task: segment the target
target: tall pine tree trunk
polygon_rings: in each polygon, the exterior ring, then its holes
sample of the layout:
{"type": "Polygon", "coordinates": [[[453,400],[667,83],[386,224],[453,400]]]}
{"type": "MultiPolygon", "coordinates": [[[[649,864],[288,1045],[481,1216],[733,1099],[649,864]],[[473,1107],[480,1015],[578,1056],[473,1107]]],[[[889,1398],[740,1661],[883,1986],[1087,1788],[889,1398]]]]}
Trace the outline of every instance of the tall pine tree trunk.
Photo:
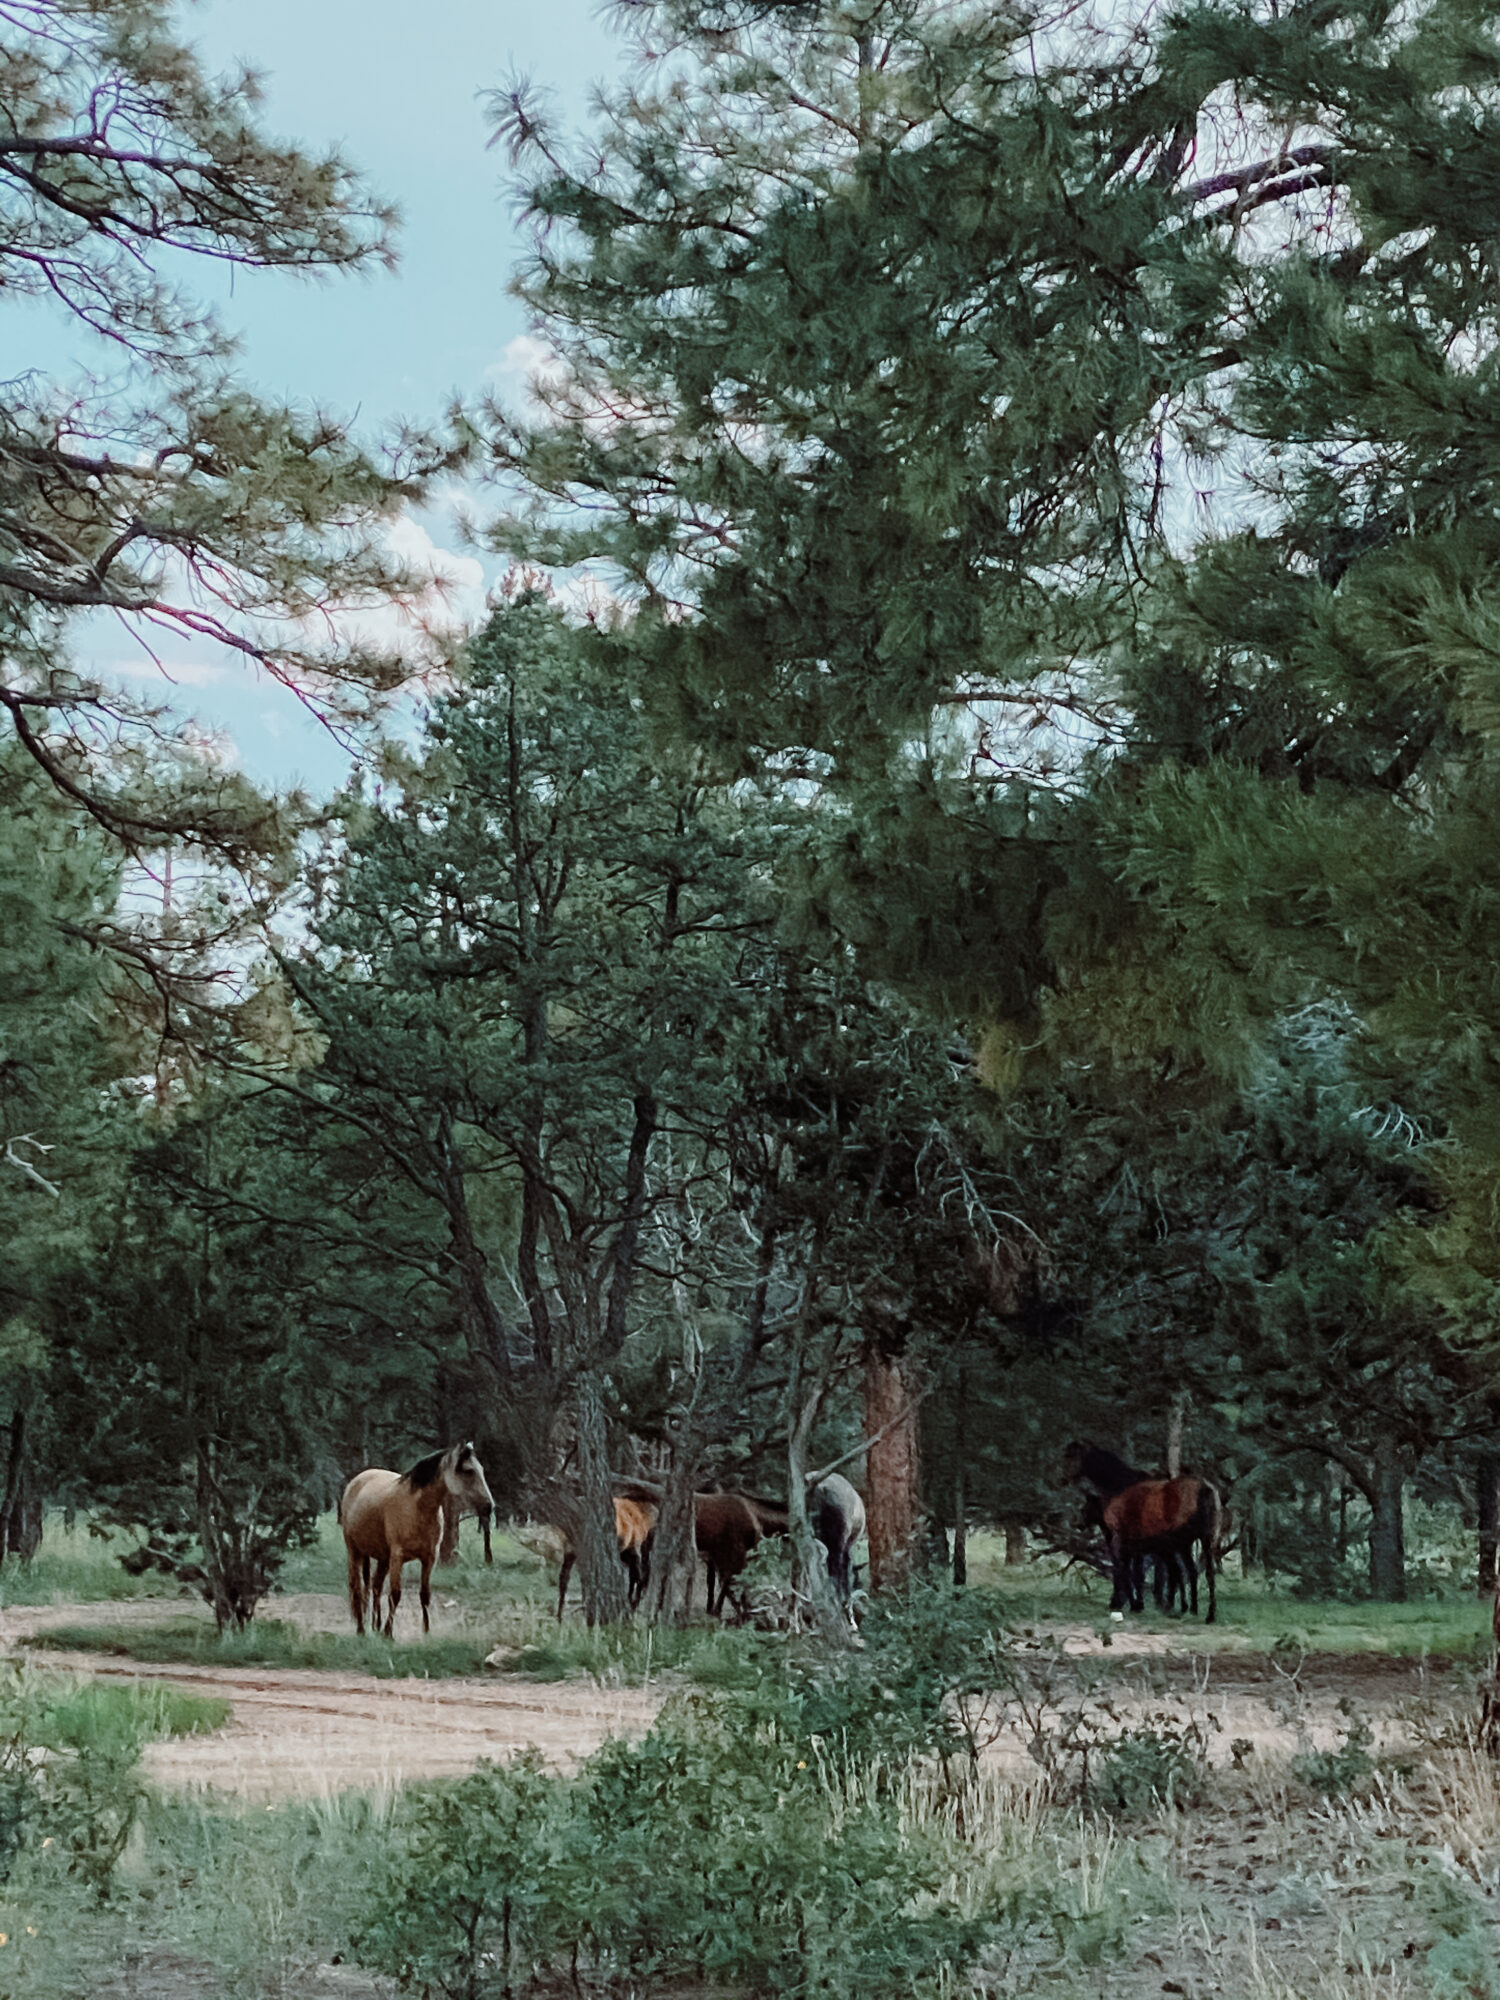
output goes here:
{"type": "Polygon", "coordinates": [[[1500,1548],[1500,1455],[1485,1451],[1477,1460],[1475,1478],[1478,1536],[1478,1561],[1477,1586],[1479,1594],[1487,1597],[1495,1592],[1497,1577],[1497,1552],[1500,1548]]]}
{"type": "Polygon", "coordinates": [[[867,1455],[866,1510],[872,1587],[877,1590],[900,1589],[908,1580],[912,1570],[921,1511],[918,1416],[913,1388],[914,1372],[904,1357],[889,1355],[873,1344],[866,1348],[864,1384],[864,1434],[873,1441],[867,1455]]]}
{"type": "Polygon", "coordinates": [[[1404,1561],[1404,1529],[1402,1509],[1404,1471],[1397,1453],[1388,1446],[1381,1446],[1375,1454],[1369,1499],[1372,1509],[1369,1550],[1370,1595],[1379,1602],[1404,1602],[1407,1594],[1404,1561]]]}
{"type": "Polygon", "coordinates": [[[18,1401],[13,1410],[9,1431],[9,1447],[3,1500],[0,1504],[0,1562],[13,1546],[13,1529],[20,1500],[24,1459],[25,1413],[23,1406],[18,1401]]]}
{"type": "Polygon", "coordinates": [[[582,1369],[575,1385],[576,1434],[580,1492],[573,1541],[583,1598],[585,1620],[591,1626],[622,1621],[629,1613],[627,1575],[619,1553],[608,1452],[604,1377],[596,1368],[582,1369]]]}

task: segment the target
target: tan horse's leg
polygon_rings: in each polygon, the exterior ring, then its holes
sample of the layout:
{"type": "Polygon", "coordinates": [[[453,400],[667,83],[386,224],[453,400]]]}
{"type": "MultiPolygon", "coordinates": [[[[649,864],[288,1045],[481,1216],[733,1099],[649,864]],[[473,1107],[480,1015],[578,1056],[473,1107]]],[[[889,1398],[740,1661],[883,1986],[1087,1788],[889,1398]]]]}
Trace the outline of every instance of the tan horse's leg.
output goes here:
{"type": "Polygon", "coordinates": [[[557,1614],[558,1623],[562,1621],[567,1590],[575,1558],[574,1552],[570,1548],[564,1555],[560,1571],[557,1614]]]}
{"type": "Polygon", "coordinates": [[[370,1602],[370,1628],[373,1633],[379,1635],[381,1628],[382,1620],[381,1599],[387,1578],[388,1562],[386,1558],[379,1558],[376,1563],[370,1602]]]}
{"type": "Polygon", "coordinates": [[[431,1594],[430,1581],[432,1570],[438,1551],[435,1550],[421,1558],[419,1597],[422,1614],[422,1621],[424,1636],[430,1632],[430,1612],[431,1594]]]}
{"type": "Polygon", "coordinates": [[[394,1638],[394,1621],[402,1594],[401,1579],[405,1556],[400,1544],[392,1544],[389,1555],[388,1602],[388,1613],[385,1631],[388,1638],[394,1638]]]}
{"type": "Polygon", "coordinates": [[[348,1566],[348,1590],[350,1606],[356,1625],[357,1633],[363,1635],[365,1628],[365,1616],[369,1566],[368,1559],[359,1556],[350,1548],[347,1552],[348,1566]]]}

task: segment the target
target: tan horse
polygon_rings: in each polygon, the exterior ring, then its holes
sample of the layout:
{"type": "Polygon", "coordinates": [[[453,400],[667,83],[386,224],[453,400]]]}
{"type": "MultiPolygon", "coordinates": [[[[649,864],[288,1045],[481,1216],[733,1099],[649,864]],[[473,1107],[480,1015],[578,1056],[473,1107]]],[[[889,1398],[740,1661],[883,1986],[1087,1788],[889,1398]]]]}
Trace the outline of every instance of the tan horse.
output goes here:
{"type": "MultiPolygon", "coordinates": [[[[649,1576],[650,1547],[659,1511],[653,1503],[617,1497],[613,1500],[619,1553],[628,1575],[628,1602],[632,1611],[638,1604],[649,1576]]],[[[569,1581],[577,1557],[571,1542],[564,1533],[559,1584],[557,1619],[562,1620],[569,1581]]]]}
{"type": "Polygon", "coordinates": [[[358,1633],[364,1633],[367,1597],[373,1608],[372,1630],[381,1630],[381,1592],[389,1577],[389,1608],[384,1631],[390,1638],[401,1595],[401,1571],[408,1560],[421,1563],[420,1598],[424,1634],[430,1630],[431,1573],[442,1539],[445,1514],[450,1508],[485,1513],[493,1508],[492,1497],[471,1443],[428,1455],[403,1475],[373,1467],[358,1474],[346,1485],[337,1510],[348,1554],[348,1583],[350,1604],[358,1633]],[[370,1564],[376,1565],[371,1593],[370,1564]]]}

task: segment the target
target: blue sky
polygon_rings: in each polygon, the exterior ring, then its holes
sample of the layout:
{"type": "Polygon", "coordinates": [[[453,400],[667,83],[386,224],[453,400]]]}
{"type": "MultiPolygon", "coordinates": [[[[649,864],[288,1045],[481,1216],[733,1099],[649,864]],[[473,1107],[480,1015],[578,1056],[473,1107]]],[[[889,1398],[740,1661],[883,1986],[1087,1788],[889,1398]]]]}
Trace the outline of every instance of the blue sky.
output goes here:
{"type": "MultiPolygon", "coordinates": [[[[264,74],[264,127],[316,151],[334,143],[402,213],[398,272],[312,283],[265,273],[236,274],[233,291],[214,292],[211,271],[196,280],[243,339],[243,374],[261,392],[324,405],[374,430],[396,415],[431,422],[454,393],[474,397],[504,369],[508,349],[525,331],[521,311],[505,290],[519,252],[501,152],[489,152],[480,94],[520,69],[550,90],[559,117],[575,127],[585,121],[590,87],[619,73],[620,48],[593,0],[425,0],[212,0],[182,11],[183,30],[216,72],[243,60],[264,74]]],[[[300,779],[325,792],[342,780],[348,759],[290,695],[200,651],[171,648],[178,685],[155,684],[175,705],[232,734],[242,765],[258,780],[279,785],[300,779]]],[[[9,366],[39,364],[29,313],[3,343],[9,366]],[[31,353],[22,360],[13,343],[23,330],[31,353]]],[[[130,667],[115,635],[98,658],[127,668],[141,692],[153,691],[144,659],[130,667]]],[[[449,523],[429,515],[422,525],[441,545],[458,546],[449,523]]],[[[469,553],[465,572],[474,598],[483,587],[469,553]]]]}

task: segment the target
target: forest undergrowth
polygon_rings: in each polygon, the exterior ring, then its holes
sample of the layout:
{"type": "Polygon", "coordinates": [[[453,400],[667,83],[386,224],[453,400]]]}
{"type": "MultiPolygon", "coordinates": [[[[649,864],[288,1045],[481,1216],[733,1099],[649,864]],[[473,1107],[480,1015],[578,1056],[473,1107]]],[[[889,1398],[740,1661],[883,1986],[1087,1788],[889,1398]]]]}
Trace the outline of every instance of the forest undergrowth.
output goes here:
{"type": "Polygon", "coordinates": [[[150,1734],[215,1719],[155,1715],[149,1690],[90,1689],[87,1698],[146,1704],[144,1721],[51,1723],[53,1677],[22,1669],[12,1687],[0,1909],[0,1995],[153,2000],[351,2000],[404,1992],[456,2000],[553,1995],[953,1995],[1223,1995],[1233,2000],[1375,2000],[1375,1996],[1500,1997],[1500,1774],[1473,1742],[1469,1674],[1372,1676],[1367,1701],[1329,1710],[1309,1656],[1288,1647],[1269,1668],[1279,1744],[1243,1739],[1206,1655],[1191,1672],[1066,1654],[1046,1636],[1018,1634],[989,1595],[918,1589],[901,1609],[871,1616],[865,1649],[835,1669],[810,1646],[743,1646],[737,1672],[677,1692],[644,1738],[610,1744],[568,1776],[526,1757],[453,1781],[255,1806],[145,1787],[134,1761],[150,1734]],[[85,1795],[108,1844],[80,1849],[77,1799],[85,1795]]]}

